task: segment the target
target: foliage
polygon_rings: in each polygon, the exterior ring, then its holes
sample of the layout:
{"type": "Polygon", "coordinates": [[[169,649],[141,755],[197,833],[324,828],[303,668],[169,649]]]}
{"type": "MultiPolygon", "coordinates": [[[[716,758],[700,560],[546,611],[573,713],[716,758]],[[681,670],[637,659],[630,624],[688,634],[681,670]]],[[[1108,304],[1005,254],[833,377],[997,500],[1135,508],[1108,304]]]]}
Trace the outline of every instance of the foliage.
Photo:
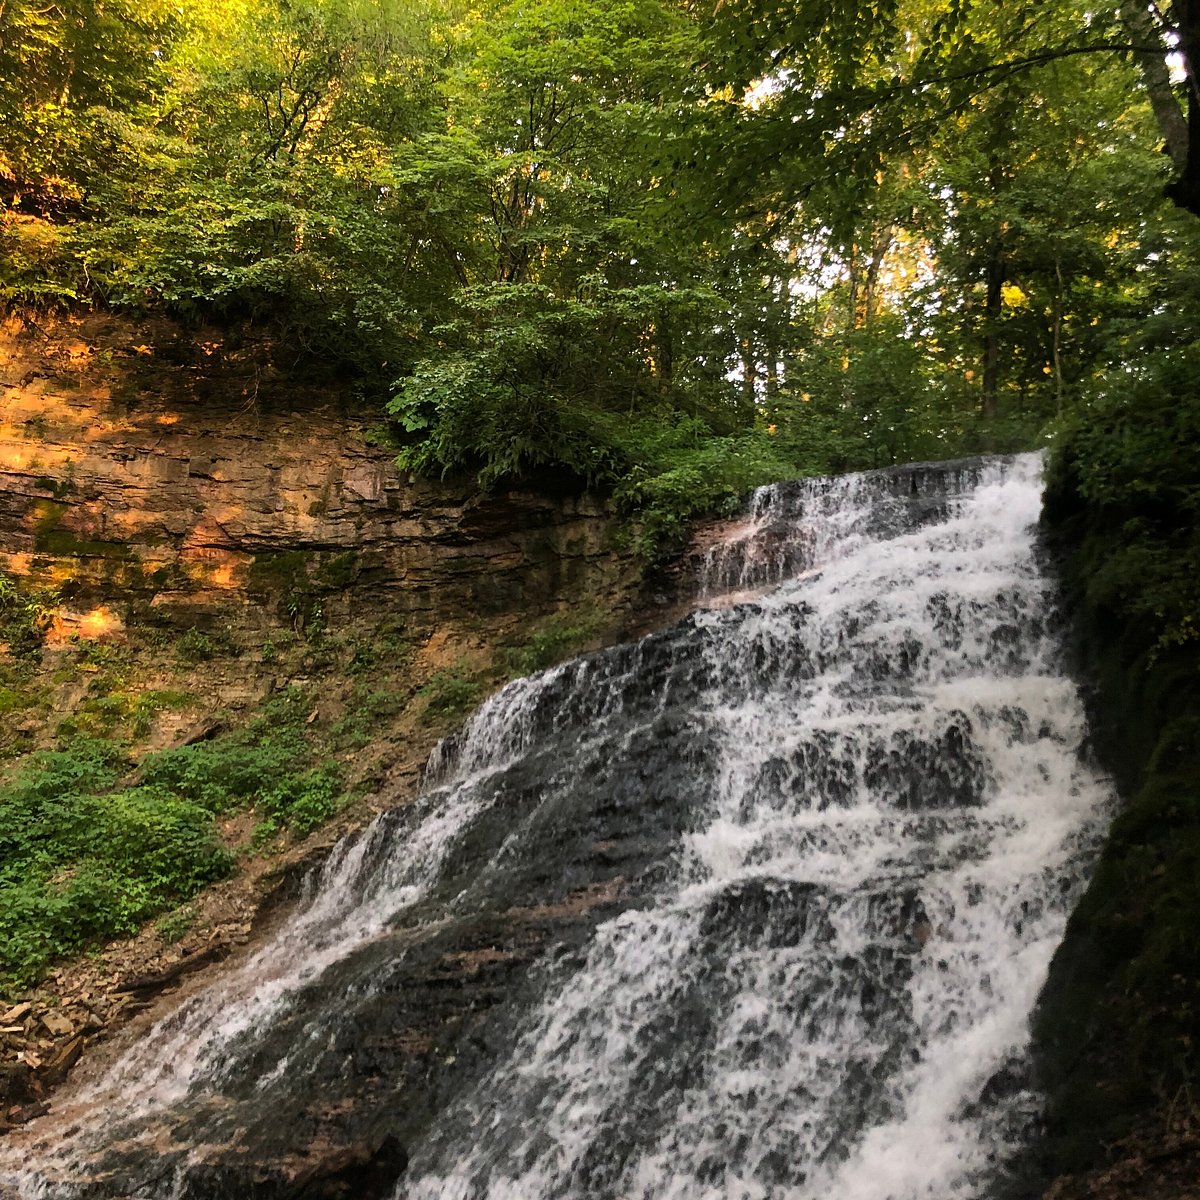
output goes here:
{"type": "Polygon", "coordinates": [[[330,818],[341,807],[343,800],[341,773],[336,764],[327,763],[300,771],[291,771],[283,775],[270,787],[260,791],[258,807],[267,814],[268,819],[287,826],[298,836],[306,834],[330,818]]]}
{"type": "Polygon", "coordinates": [[[481,684],[467,675],[461,668],[444,668],[435,671],[417,693],[425,702],[423,717],[428,721],[460,718],[476,706],[481,696],[481,684]]]}
{"type": "MultiPolygon", "coordinates": [[[[91,736],[110,736],[118,726],[125,726],[134,738],[145,737],[150,731],[155,714],[171,708],[180,707],[190,702],[191,697],[179,691],[150,689],[119,689],[87,699],[80,707],[73,723],[75,728],[91,736]]],[[[67,731],[60,725],[60,735],[67,731]]]]}
{"type": "Polygon", "coordinates": [[[911,0],[863,5],[849,0],[799,7],[772,0],[729,0],[719,6],[708,36],[711,79],[725,86],[728,105],[705,148],[710,175],[727,183],[726,200],[782,213],[796,196],[812,197],[831,214],[831,232],[847,245],[854,237],[854,223],[871,201],[874,183],[892,160],[934,144],[959,118],[984,114],[1013,90],[1042,89],[1042,73],[1063,65],[1127,76],[1145,59],[1134,49],[1158,53],[1159,68],[1170,47],[1195,37],[1179,3],[1156,6],[1155,21],[1131,22],[1130,6],[1116,0],[1095,4],[1064,0],[1033,15],[1026,8],[966,0],[946,6],[911,0]],[[755,107],[747,113],[740,102],[744,88],[754,88],[755,107]],[[750,166],[767,167],[756,176],[750,166]]]}
{"type": "Polygon", "coordinates": [[[50,962],[94,941],[133,932],[147,919],[189,898],[207,883],[229,873],[235,860],[217,836],[215,818],[251,807],[277,828],[301,836],[332,816],[344,802],[339,765],[318,760],[305,735],[306,697],[290,692],[271,703],[249,727],[210,741],[146,754],[134,765],[113,741],[77,737],[64,749],[35,755],[0,786],[0,979],[16,985],[31,981],[50,962]]]}
{"type": "Polygon", "coordinates": [[[795,382],[778,390],[764,407],[767,419],[776,429],[780,451],[793,461],[805,463],[814,471],[829,473],[945,457],[960,450],[969,437],[972,404],[968,397],[954,394],[955,382],[950,376],[935,374],[917,342],[904,338],[904,330],[896,316],[878,317],[871,328],[850,329],[837,336],[815,339],[799,351],[792,374],[795,382]]]}
{"type": "Polygon", "coordinates": [[[1104,552],[1091,563],[1086,586],[1086,603],[1120,621],[1136,622],[1158,650],[1200,639],[1200,474],[1195,451],[1200,439],[1200,341],[1152,352],[1107,376],[1095,402],[1075,415],[1061,437],[1056,452],[1054,490],[1077,498],[1089,508],[1095,530],[1103,530],[1104,552]]]}
{"type": "Polygon", "coordinates": [[[176,653],[181,662],[195,664],[213,659],[217,653],[217,648],[212,639],[200,630],[189,628],[180,635],[175,644],[176,653]]]}
{"type": "Polygon", "coordinates": [[[769,432],[761,431],[717,438],[698,420],[684,418],[672,424],[643,422],[629,429],[625,441],[633,466],[615,492],[615,500],[625,511],[636,516],[633,544],[640,556],[652,562],[678,546],[692,519],[707,513],[734,511],[753,488],[789,475],[789,461],[779,453],[769,432]]]}
{"type": "Polygon", "coordinates": [[[131,112],[160,95],[166,81],[164,52],[177,32],[176,9],[162,0],[117,0],[100,6],[87,0],[61,0],[52,6],[19,0],[0,7],[0,111],[6,115],[0,139],[0,190],[10,205],[29,214],[62,212],[78,205],[90,179],[104,167],[106,148],[102,125],[108,114],[131,112]]]}
{"type": "Polygon", "coordinates": [[[14,303],[33,309],[47,308],[79,299],[79,290],[75,278],[75,266],[65,246],[61,229],[53,223],[35,215],[0,211],[0,302],[14,303]]]}
{"type": "Polygon", "coordinates": [[[510,648],[506,655],[508,668],[513,677],[530,675],[547,669],[578,654],[599,632],[599,619],[587,614],[563,613],[547,618],[537,624],[521,645],[510,648]]]}
{"type": "Polygon", "coordinates": [[[163,941],[169,944],[180,941],[196,924],[196,911],[191,905],[185,905],[169,913],[156,923],[156,930],[163,941]]]}
{"type": "Polygon", "coordinates": [[[472,469],[483,486],[558,470],[589,483],[609,483],[625,474],[631,464],[624,426],[649,410],[668,420],[682,410],[719,412],[729,404],[728,386],[713,366],[696,357],[665,375],[654,347],[654,330],[693,328],[716,309],[716,297],[650,288],[610,289],[597,282],[587,299],[562,299],[544,286],[530,284],[483,288],[462,294],[463,316],[438,331],[444,346],[403,381],[390,409],[408,431],[423,437],[400,452],[401,465],[417,471],[472,469]]]}
{"type": "Polygon", "coordinates": [[[40,652],[44,637],[52,621],[57,598],[51,592],[40,590],[31,592],[21,587],[7,574],[0,572],[0,644],[16,659],[35,657],[40,652]]]}
{"type": "Polygon", "coordinates": [[[333,813],[340,804],[339,770],[334,762],[313,764],[314,755],[305,734],[307,701],[303,693],[291,691],[269,703],[262,714],[242,730],[187,746],[148,753],[139,761],[139,776],[144,785],[166,789],[216,817],[252,806],[302,835],[333,813]]]}
{"type": "Polygon", "coordinates": [[[67,750],[39,753],[0,787],[0,979],[15,983],[29,982],[52,959],[75,950],[91,940],[133,932],[146,917],[195,893],[202,885],[229,872],[232,859],[217,841],[208,812],[184,798],[152,785],[113,788],[129,763],[111,742],[77,739],[67,750]]]}
{"type": "Polygon", "coordinates": [[[369,675],[381,666],[406,662],[412,653],[413,647],[406,634],[403,618],[388,618],[375,627],[370,638],[351,638],[348,643],[349,658],[345,668],[353,675],[369,675]]]}
{"type": "MultiPolygon", "coordinates": [[[[350,376],[367,399],[390,405],[401,465],[417,473],[467,473],[483,488],[522,483],[615,490],[656,546],[705,504],[723,504],[738,481],[941,455],[1031,446],[1074,408],[1112,359],[1116,331],[1155,312],[1150,281],[1189,236],[1171,223],[1160,194],[1170,166],[1157,149],[1155,115],[1175,101],[1150,87],[1147,56],[1128,55],[1130,6],[1063,3],[1029,21],[1024,10],[978,2],[800,5],[728,0],[710,14],[666,0],[497,0],[482,9],[359,0],[190,0],[132,8],[14,3],[0,11],[4,60],[25,70],[30,87],[0,84],[7,122],[0,132],[0,170],[13,195],[0,217],[0,294],[31,304],[75,300],[267,327],[296,359],[350,376]]],[[[310,601],[297,595],[295,620],[311,631],[310,601]]]]}
{"type": "Polygon", "coordinates": [[[335,745],[343,744],[356,748],[361,748],[369,744],[377,734],[379,724],[401,712],[407,705],[410,693],[373,686],[369,678],[354,686],[346,714],[332,726],[331,731],[335,745]]]}

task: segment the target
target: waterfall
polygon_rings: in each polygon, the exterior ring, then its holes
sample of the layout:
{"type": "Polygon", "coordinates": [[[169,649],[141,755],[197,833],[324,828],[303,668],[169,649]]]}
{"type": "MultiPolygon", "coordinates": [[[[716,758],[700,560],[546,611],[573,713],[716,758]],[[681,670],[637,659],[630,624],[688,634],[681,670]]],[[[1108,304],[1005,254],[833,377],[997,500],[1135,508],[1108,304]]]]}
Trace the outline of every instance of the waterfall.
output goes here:
{"type": "Polygon", "coordinates": [[[1027,1079],[1028,1018],[1069,912],[1083,886],[1113,802],[1110,785],[1086,762],[1081,698],[1065,672],[1054,590],[1039,556],[1040,460],[1024,457],[892,470],[760,489],[742,526],[706,559],[705,593],[755,589],[752,601],[702,608],[672,629],[508,685],[434,759],[422,798],[341,845],[275,939],[167,1018],[101,1078],[77,1090],[0,1156],[0,1191],[24,1198],[311,1196],[349,1162],[359,1171],[356,1194],[423,1200],[967,1200],[990,1188],[1028,1137],[1039,1106],[1027,1079]]]}

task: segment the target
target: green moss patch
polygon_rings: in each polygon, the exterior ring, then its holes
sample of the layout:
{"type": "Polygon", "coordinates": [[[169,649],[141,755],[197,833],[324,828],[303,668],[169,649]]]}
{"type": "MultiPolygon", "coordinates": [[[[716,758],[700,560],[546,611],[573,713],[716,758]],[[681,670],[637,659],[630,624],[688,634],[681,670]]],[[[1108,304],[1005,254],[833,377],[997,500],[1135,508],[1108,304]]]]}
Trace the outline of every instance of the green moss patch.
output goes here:
{"type": "Polygon", "coordinates": [[[68,530],[52,526],[35,532],[35,549],[41,553],[77,557],[96,557],[108,559],[126,560],[133,556],[128,544],[81,538],[68,530]]]}

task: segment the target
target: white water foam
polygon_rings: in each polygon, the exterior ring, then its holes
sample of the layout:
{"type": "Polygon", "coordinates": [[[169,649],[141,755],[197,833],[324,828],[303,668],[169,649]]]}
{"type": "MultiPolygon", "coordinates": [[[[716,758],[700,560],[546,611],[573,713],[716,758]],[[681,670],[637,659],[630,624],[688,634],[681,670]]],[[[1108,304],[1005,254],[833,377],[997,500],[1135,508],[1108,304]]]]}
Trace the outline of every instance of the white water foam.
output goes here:
{"type": "MultiPolygon", "coordinates": [[[[711,819],[685,846],[679,889],[647,911],[626,914],[599,929],[584,965],[527,1020],[510,1055],[447,1122],[471,1141],[437,1141],[395,1193],[406,1200],[518,1200],[607,1196],[644,1200],[948,1200],[972,1196],[1015,1144],[1031,1097],[1018,1085],[983,1101],[988,1082],[1020,1059],[1028,1040],[1028,1017],[1112,798],[1107,783],[1079,760],[1084,714],[1048,629],[1049,588],[1038,565],[1033,530],[1040,506],[1038,462],[1026,459],[994,468],[936,525],[879,542],[862,533],[870,516],[853,505],[858,479],[835,490],[836,529],[800,529],[806,547],[825,546],[821,575],[779,587],[736,623],[736,641],[712,641],[731,696],[713,698],[723,737],[723,769],[711,819]],[[790,937],[734,939],[714,956],[703,946],[713,903],[751,887],[809,895],[790,937]],[[915,748],[966,743],[977,766],[980,793],[969,805],[930,803],[902,759],[915,748]],[[664,1054],[690,1055],[688,1029],[657,1030],[663,1013],[687,1014],[677,997],[689,989],[705,999],[707,1031],[695,1060],[663,1063],[664,1054]],[[763,765],[782,762],[783,782],[763,787],[763,765]]],[[[770,537],[776,562],[788,561],[777,530],[770,537]]],[[[754,512],[770,512],[770,495],[759,493],[754,512]]],[[[726,613],[701,617],[724,631],[726,613]]]]}

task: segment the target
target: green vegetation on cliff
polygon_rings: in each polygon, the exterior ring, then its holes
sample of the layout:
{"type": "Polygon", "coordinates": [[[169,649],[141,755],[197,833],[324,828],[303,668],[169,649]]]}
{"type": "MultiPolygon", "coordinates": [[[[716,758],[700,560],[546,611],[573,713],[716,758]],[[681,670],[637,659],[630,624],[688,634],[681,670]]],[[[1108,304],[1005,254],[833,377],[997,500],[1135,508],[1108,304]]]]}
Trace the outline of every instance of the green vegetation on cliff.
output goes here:
{"type": "Polygon", "coordinates": [[[282,827],[301,835],[329,818],[343,801],[338,764],[320,760],[303,724],[310,706],[300,694],[288,692],[265,706],[262,714],[242,730],[190,745],[145,754],[135,762],[117,740],[82,736],[63,741],[59,749],[34,754],[0,783],[0,989],[36,980],[47,964],[97,941],[132,933],[147,919],[191,897],[206,884],[231,872],[235,859],[219,838],[216,820],[252,807],[259,820],[258,837],[269,836],[282,827]]]}
{"type": "Polygon", "coordinates": [[[129,763],[111,741],[87,740],[63,750],[41,754],[0,789],[0,984],[24,984],[37,977],[46,964],[92,941],[132,932],[146,919],[228,872],[232,860],[217,842],[209,811],[161,786],[116,787],[129,763]]]}
{"type": "Polygon", "coordinates": [[[1047,527],[1063,556],[1065,585],[1076,617],[1082,665],[1094,683],[1092,713],[1095,750],[1120,783],[1127,802],[1113,826],[1095,877],[1074,916],[1042,999],[1036,1030],[1050,1099],[1049,1152],[1056,1171],[1100,1162],[1104,1148],[1156,1110],[1156,1123],[1183,1119],[1194,1107],[1193,1087],[1200,1071],[1200,455],[1200,341],[1195,340],[1194,308],[1162,315],[1125,369],[1109,376],[1094,403],[1065,430],[1052,459],[1046,502],[1047,527]]]}

